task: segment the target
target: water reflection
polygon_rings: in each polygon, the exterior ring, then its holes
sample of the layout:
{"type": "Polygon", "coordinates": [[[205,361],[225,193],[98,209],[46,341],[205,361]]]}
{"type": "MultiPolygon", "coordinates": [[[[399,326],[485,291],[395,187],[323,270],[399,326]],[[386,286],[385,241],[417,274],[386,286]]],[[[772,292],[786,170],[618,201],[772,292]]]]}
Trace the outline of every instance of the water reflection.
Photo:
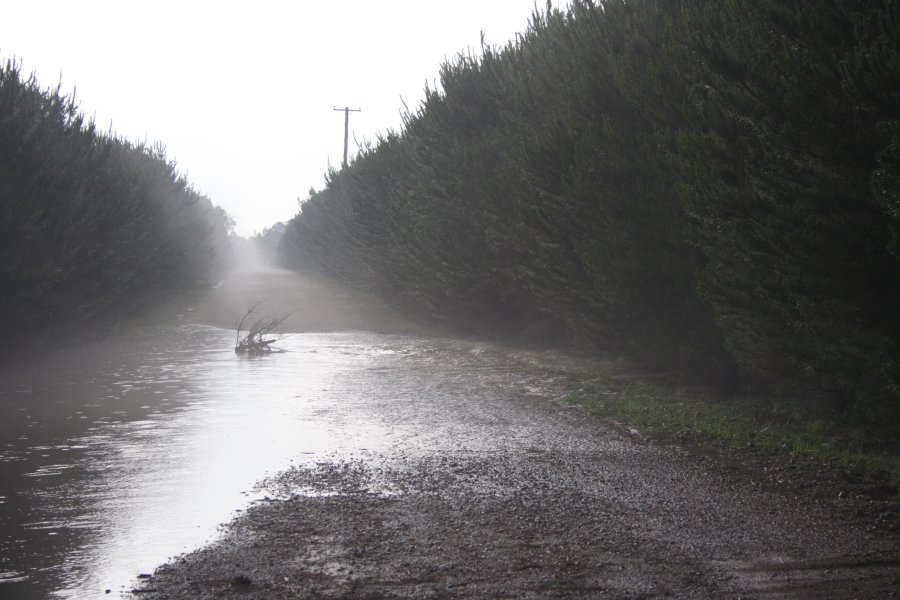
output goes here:
{"type": "MultiPolygon", "coordinates": [[[[0,511],[0,596],[44,598],[51,589],[60,597],[91,597],[128,587],[136,574],[149,571],[172,555],[205,542],[234,509],[246,505],[254,483],[302,452],[334,449],[336,440],[326,429],[303,427],[303,422],[330,403],[322,393],[345,369],[358,368],[373,354],[365,334],[297,335],[286,341],[291,353],[257,359],[236,356],[230,349],[232,332],[192,326],[146,339],[122,349],[118,356],[47,366],[36,372],[5,375],[0,397],[5,414],[14,416],[1,425],[0,473],[3,483],[0,511]]],[[[364,426],[357,433],[367,436],[364,426]]]]}
{"type": "Polygon", "coordinates": [[[93,598],[130,589],[137,574],[151,571],[171,556],[199,546],[215,535],[216,527],[253,499],[255,483],[294,464],[362,453],[426,453],[449,440],[456,449],[480,451],[492,444],[556,444],[557,440],[534,441],[537,432],[526,413],[505,414],[496,403],[504,396],[544,392],[534,387],[546,379],[512,366],[508,357],[476,347],[363,333],[297,334],[284,341],[288,353],[259,357],[237,356],[231,349],[234,333],[209,327],[185,326],[176,330],[149,332],[110,351],[78,354],[16,374],[5,374],[0,389],[0,408],[8,417],[0,425],[0,597],[42,598],[51,593],[64,598],[93,598]],[[492,432],[503,427],[503,442],[492,432]]]}

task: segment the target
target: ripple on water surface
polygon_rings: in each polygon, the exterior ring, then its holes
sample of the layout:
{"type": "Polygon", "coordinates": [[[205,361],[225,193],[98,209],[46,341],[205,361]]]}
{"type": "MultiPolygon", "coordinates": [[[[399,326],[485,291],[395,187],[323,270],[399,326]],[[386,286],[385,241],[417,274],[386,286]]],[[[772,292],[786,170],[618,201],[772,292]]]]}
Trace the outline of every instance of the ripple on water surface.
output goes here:
{"type": "Polygon", "coordinates": [[[429,453],[449,439],[461,451],[492,451],[492,444],[535,444],[530,422],[497,409],[502,401],[552,392],[553,378],[511,360],[509,355],[485,347],[363,333],[295,334],[282,343],[290,352],[262,357],[242,357],[232,352],[233,331],[187,325],[174,332],[161,330],[124,343],[113,355],[80,354],[75,365],[63,361],[0,383],[0,407],[28,403],[13,421],[0,425],[0,476],[12,484],[0,501],[0,597],[43,598],[51,592],[60,597],[92,598],[130,588],[137,573],[148,572],[175,554],[197,547],[216,535],[217,526],[266,491],[254,484],[291,466],[350,456],[429,453]],[[450,409],[464,416],[466,425],[434,418],[450,409]],[[501,440],[493,434],[500,424],[509,434],[501,440]]]}

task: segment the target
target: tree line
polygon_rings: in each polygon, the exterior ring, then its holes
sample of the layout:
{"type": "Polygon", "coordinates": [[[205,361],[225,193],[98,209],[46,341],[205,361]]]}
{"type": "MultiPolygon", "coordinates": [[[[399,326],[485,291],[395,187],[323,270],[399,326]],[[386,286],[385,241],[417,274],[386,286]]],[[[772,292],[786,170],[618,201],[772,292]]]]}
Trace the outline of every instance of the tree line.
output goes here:
{"type": "Polygon", "coordinates": [[[403,127],[363,147],[348,167],[329,173],[324,189],[313,193],[286,229],[279,249],[284,263],[295,268],[317,268],[378,293],[410,311],[467,333],[498,335],[629,355],[652,365],[736,390],[749,385],[826,390],[841,405],[864,400],[895,401],[900,388],[900,4],[895,0],[671,0],[574,0],[568,9],[536,11],[526,31],[503,48],[483,47],[480,55],[462,54],[440,66],[439,89],[426,88],[423,104],[405,115],[403,127]]]}
{"type": "Polygon", "coordinates": [[[20,63],[8,60],[0,65],[0,291],[0,325],[8,345],[45,329],[77,323],[131,308],[172,289],[206,283],[227,260],[231,217],[190,186],[160,146],[135,144],[110,133],[102,133],[81,113],[73,96],[39,86],[34,75],[23,76],[20,63]]]}

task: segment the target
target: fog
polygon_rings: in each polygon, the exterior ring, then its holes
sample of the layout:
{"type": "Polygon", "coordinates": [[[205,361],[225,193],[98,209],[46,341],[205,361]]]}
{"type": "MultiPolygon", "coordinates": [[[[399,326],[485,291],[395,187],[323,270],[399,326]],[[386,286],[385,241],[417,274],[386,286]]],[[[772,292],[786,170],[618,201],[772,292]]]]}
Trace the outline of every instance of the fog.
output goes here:
{"type": "Polygon", "coordinates": [[[479,51],[483,33],[486,44],[502,45],[524,29],[535,6],[534,0],[415,2],[409,0],[287,3],[269,0],[253,3],[162,0],[151,5],[100,0],[72,3],[57,1],[5,3],[0,21],[0,57],[21,59],[25,72],[35,71],[44,87],[60,83],[64,91],[76,90],[83,111],[103,129],[110,129],[134,141],[161,142],[195,187],[234,217],[238,233],[246,236],[292,216],[310,188],[321,188],[328,168],[339,168],[343,151],[344,115],[332,109],[347,106],[363,110],[350,116],[350,153],[389,130],[400,128],[404,103],[414,110],[421,100],[426,82],[435,87],[440,63],[460,52],[479,51]]]}
{"type": "Polygon", "coordinates": [[[322,275],[310,271],[298,272],[280,268],[273,257],[248,240],[236,240],[233,266],[222,279],[191,302],[190,318],[194,321],[225,328],[234,328],[248,309],[259,303],[256,314],[273,318],[289,315],[282,325],[285,332],[355,330],[394,333],[423,332],[422,326],[413,324],[382,300],[322,275]]]}

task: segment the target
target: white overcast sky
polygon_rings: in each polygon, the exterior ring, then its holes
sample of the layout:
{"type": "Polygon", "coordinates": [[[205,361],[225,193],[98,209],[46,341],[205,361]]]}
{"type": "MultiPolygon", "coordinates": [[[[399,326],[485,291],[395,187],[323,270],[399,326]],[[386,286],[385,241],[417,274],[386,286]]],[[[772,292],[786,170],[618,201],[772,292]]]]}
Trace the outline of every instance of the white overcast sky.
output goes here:
{"type": "MultiPolygon", "coordinates": [[[[328,165],[340,167],[343,149],[343,113],[333,111],[334,107],[362,108],[350,116],[350,155],[354,155],[355,143],[400,127],[401,96],[412,109],[420,104],[426,82],[435,82],[443,59],[471,49],[478,52],[482,30],[489,45],[502,45],[526,28],[536,0],[347,0],[234,2],[197,0],[100,1],[0,0],[0,59],[20,59],[24,72],[34,72],[44,88],[62,82],[63,90],[75,89],[82,111],[104,130],[110,129],[133,141],[162,142],[196,189],[224,208],[237,221],[237,233],[245,236],[296,214],[298,201],[313,187],[321,190],[328,165]]],[[[553,0],[553,6],[565,6],[563,0],[553,0]]]]}

